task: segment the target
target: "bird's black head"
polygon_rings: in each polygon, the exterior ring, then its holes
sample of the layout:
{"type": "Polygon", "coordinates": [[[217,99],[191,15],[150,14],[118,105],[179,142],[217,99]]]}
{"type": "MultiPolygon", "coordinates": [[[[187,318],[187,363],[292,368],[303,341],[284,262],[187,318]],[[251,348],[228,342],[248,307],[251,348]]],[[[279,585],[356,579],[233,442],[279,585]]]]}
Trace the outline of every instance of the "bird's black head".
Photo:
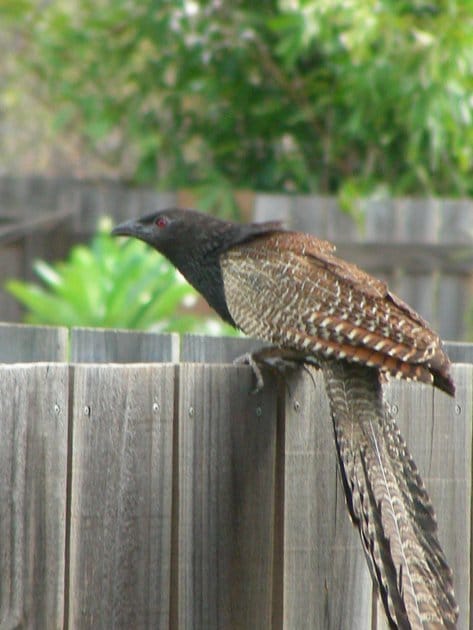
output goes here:
{"type": "Polygon", "coordinates": [[[187,275],[189,265],[193,266],[196,260],[202,261],[210,256],[218,255],[234,243],[239,241],[239,234],[246,226],[218,219],[212,216],[192,210],[176,209],[167,209],[147,215],[139,219],[127,221],[119,225],[112,230],[112,235],[130,236],[140,239],[153,247],[168,258],[183,274],[187,275]]]}
{"type": "Polygon", "coordinates": [[[112,235],[129,236],[137,238],[147,243],[171,259],[176,252],[182,247],[191,247],[195,240],[200,240],[199,235],[203,230],[207,233],[215,219],[192,210],[170,209],[149,214],[141,218],[127,221],[119,225],[112,230],[112,235]]]}
{"type": "Polygon", "coordinates": [[[124,222],[113,229],[112,235],[135,237],[147,243],[167,257],[170,261],[203,296],[221,317],[232,324],[234,323],[227,309],[221,272],[219,258],[222,253],[233,246],[262,234],[281,229],[279,223],[239,224],[223,220],[192,210],[170,209],[153,213],[139,219],[124,222]]]}

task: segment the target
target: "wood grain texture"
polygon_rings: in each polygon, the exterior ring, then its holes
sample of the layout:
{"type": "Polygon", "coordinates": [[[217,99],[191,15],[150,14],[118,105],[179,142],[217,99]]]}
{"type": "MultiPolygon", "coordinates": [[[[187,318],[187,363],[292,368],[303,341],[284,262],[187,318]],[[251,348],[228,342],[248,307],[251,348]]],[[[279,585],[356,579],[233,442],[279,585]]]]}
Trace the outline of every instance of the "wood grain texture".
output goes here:
{"type": "Polygon", "coordinates": [[[172,472],[174,398],[174,366],[135,365],[131,366],[99,366],[79,365],[74,368],[73,431],[72,448],[69,601],[69,628],[167,628],[169,624],[171,560],[172,472]]]}
{"type": "Polygon", "coordinates": [[[17,628],[46,629],[63,628],[65,558],[68,422],[68,366],[55,364],[0,366],[0,434],[0,533],[0,627],[6,629],[17,628]]]}
{"type": "Polygon", "coordinates": [[[260,348],[265,344],[259,340],[246,337],[214,337],[202,335],[190,335],[184,335],[181,339],[181,345],[180,360],[183,362],[194,362],[217,363],[223,364],[227,363],[231,363],[237,358],[249,352],[255,351],[260,348]]]}
{"type": "Polygon", "coordinates": [[[5,291],[4,284],[8,279],[18,277],[21,275],[23,268],[22,252],[20,246],[16,243],[8,245],[3,244],[0,248],[0,320],[15,322],[21,320],[21,306],[10,294],[5,291]]]}
{"type": "Polygon", "coordinates": [[[0,323],[0,363],[18,363],[25,362],[29,363],[42,362],[62,362],[67,360],[68,329],[44,326],[33,326],[18,324],[0,323]]]}
{"type": "Polygon", "coordinates": [[[284,629],[289,630],[296,628],[310,628],[314,630],[359,630],[370,627],[372,583],[357,532],[350,522],[337,466],[332,424],[322,375],[317,373],[313,382],[311,376],[302,372],[293,376],[287,383],[285,411],[286,424],[284,454],[285,469],[284,514],[284,629]]]}
{"type": "Polygon", "coordinates": [[[225,628],[272,628],[272,623],[272,593],[274,526],[276,415],[276,401],[269,377],[266,388],[258,395],[251,394],[252,382],[251,370],[243,367],[182,364],[179,371],[178,485],[179,507],[177,524],[178,532],[177,602],[173,627],[183,630],[215,630],[225,628]]]}
{"type": "Polygon", "coordinates": [[[111,329],[75,328],[71,331],[71,358],[72,362],[122,363],[174,362],[178,360],[179,354],[179,337],[176,333],[168,334],[159,334],[147,332],[111,329]]]}
{"type": "Polygon", "coordinates": [[[468,363],[473,364],[473,343],[459,342],[446,342],[444,345],[448,355],[450,359],[453,363],[468,363]]]}
{"type": "Polygon", "coordinates": [[[460,610],[458,628],[468,628],[470,613],[470,581],[471,577],[470,556],[471,537],[470,528],[471,500],[472,442],[472,397],[473,375],[472,366],[461,366],[453,365],[452,371],[457,387],[455,400],[427,386],[392,381],[386,389],[386,399],[389,403],[432,500],[437,517],[439,529],[439,539],[454,574],[454,587],[460,610]]]}

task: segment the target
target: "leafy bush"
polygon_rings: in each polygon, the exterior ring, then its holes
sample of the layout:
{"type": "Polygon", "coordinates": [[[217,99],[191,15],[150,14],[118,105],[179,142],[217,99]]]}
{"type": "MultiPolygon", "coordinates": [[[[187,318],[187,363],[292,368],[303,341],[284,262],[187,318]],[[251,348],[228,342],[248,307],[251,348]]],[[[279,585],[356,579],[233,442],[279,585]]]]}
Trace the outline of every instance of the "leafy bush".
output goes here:
{"type": "Polygon", "coordinates": [[[56,125],[79,134],[93,153],[139,181],[157,182],[161,187],[172,188],[194,185],[208,191],[248,188],[256,190],[305,191],[364,193],[384,186],[394,193],[435,193],[447,195],[473,193],[473,6],[461,0],[378,0],[317,0],[264,0],[260,2],[208,0],[177,2],[173,0],[102,0],[77,3],[66,1],[43,4],[26,3],[17,27],[22,34],[23,70],[34,74],[41,100],[57,112],[56,125]]]}
{"type": "Polygon", "coordinates": [[[80,245],[73,247],[67,260],[51,264],[39,260],[34,263],[34,270],[44,284],[40,285],[16,280],[7,281],[6,289],[27,308],[26,321],[33,324],[151,329],[161,332],[226,332],[230,329],[210,320],[190,314],[188,307],[196,302],[196,293],[165,258],[135,239],[117,239],[109,235],[110,223],[105,221],[92,241],[90,247],[80,245]]]}

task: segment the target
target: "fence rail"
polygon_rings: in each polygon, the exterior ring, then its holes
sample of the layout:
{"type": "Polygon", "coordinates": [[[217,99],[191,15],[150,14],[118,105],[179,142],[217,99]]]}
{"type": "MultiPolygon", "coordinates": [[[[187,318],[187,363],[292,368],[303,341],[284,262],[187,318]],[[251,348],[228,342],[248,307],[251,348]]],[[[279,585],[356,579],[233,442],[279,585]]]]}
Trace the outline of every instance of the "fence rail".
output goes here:
{"type": "MultiPolygon", "coordinates": [[[[251,369],[228,364],[236,356],[255,346],[254,340],[187,337],[180,344],[177,336],[119,331],[41,328],[0,325],[0,425],[2,437],[0,444],[0,628],[75,628],[282,629],[358,630],[386,628],[381,615],[377,620],[370,578],[355,529],[350,525],[338,475],[328,406],[321,378],[295,372],[283,382],[267,373],[264,391],[253,395],[251,369]]],[[[473,365],[460,363],[452,367],[458,392],[455,400],[426,386],[395,382],[386,387],[386,398],[402,429],[436,507],[440,538],[455,573],[456,590],[461,609],[460,630],[470,628],[473,365]]],[[[455,344],[456,359],[472,357],[472,346],[455,344]]]]}

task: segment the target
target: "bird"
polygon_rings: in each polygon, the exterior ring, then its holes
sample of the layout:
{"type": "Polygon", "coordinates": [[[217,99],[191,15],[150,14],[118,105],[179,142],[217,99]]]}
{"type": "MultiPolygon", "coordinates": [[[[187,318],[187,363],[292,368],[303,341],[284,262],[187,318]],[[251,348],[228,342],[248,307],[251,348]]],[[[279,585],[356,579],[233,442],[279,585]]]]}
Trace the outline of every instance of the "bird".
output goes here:
{"type": "Polygon", "coordinates": [[[252,356],[253,364],[263,364],[269,355],[297,363],[310,370],[321,370],[328,395],[340,475],[351,520],[358,529],[370,572],[378,590],[390,627],[404,630],[455,628],[459,612],[453,588],[453,575],[437,537],[437,523],[431,500],[405,442],[383,398],[382,386],[386,379],[395,378],[430,384],[452,397],[456,393],[449,362],[439,337],[422,317],[388,289],[386,283],[373,277],[356,266],[337,257],[334,245],[309,234],[286,229],[280,222],[236,223],[194,210],[171,208],[126,221],[115,227],[111,234],[138,238],[165,256],[225,321],[246,334],[271,344],[252,356]]]}

